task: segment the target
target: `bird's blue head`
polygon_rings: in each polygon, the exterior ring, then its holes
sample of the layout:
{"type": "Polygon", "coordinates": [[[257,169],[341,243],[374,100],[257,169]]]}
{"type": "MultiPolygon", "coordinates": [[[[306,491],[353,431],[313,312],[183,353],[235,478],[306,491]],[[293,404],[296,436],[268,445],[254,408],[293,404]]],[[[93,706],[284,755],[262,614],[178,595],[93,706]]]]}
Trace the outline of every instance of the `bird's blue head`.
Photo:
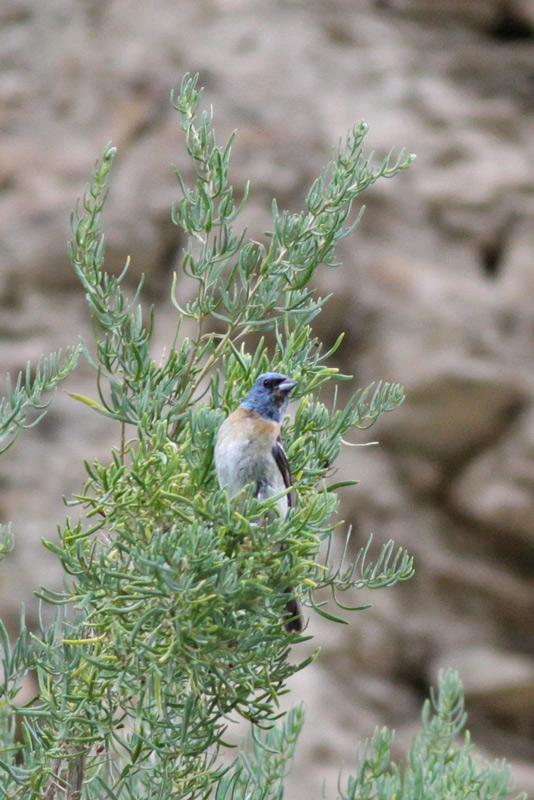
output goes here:
{"type": "Polygon", "coordinates": [[[240,406],[256,411],[261,417],[280,422],[287,408],[292,390],[298,385],[296,381],[283,374],[274,373],[264,373],[258,376],[248,394],[240,406]]]}

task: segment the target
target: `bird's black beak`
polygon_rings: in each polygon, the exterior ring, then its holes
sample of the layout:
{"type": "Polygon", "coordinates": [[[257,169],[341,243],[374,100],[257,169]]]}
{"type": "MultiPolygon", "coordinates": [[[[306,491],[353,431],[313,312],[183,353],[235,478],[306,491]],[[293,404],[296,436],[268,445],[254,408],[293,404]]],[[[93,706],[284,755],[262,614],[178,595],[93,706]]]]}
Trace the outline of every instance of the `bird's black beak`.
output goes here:
{"type": "Polygon", "coordinates": [[[278,385],[278,391],[288,394],[296,387],[298,382],[290,378],[286,378],[283,382],[278,385]]]}

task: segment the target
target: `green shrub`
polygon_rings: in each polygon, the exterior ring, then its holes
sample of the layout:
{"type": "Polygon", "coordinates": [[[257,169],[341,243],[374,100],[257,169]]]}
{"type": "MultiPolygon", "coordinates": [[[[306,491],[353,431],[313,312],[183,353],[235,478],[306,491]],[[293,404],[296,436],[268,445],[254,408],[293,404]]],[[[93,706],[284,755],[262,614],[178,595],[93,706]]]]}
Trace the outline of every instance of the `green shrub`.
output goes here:
{"type": "MultiPolygon", "coordinates": [[[[43,395],[71,372],[82,354],[96,370],[95,398],[72,395],[91,409],[117,421],[116,444],[107,463],[86,463],[87,483],[69,504],[79,510],[60,529],[59,543],[44,543],[60,560],[65,576],[63,590],[40,592],[41,602],[57,607],[54,622],[30,633],[22,620],[20,636],[13,645],[1,626],[3,665],[0,713],[1,748],[0,794],[4,798],[90,800],[194,798],[278,798],[304,715],[296,708],[280,722],[279,696],[288,691],[287,680],[311,661],[290,662],[289,650],[308,635],[288,634],[280,622],[288,585],[294,586],[307,608],[333,620],[345,621],[315,598],[327,588],[344,615],[348,607],[338,597],[350,587],[381,588],[412,576],[412,559],[390,542],[369,562],[369,544],[350,562],[346,547],[340,563],[331,556],[333,537],[344,536],[334,519],[338,491],[353,480],[335,481],[335,460],[348,430],[367,427],[402,401],[402,387],[381,382],[354,393],[346,404],[321,402],[321,391],[348,379],[327,365],[340,340],[326,353],[310,327],[328,298],[320,298],[310,282],[317,268],[335,268],[335,244],[357,225],[351,204],[371,184],[408,166],[412,158],[387,159],[376,169],[362,152],[366,126],[359,123],[311,188],[302,214],[281,213],[273,202],[273,227],[266,245],[247,240],[232,227],[247,199],[237,204],[228,177],[231,142],[217,147],[209,113],[198,111],[201,93],[187,75],[175,100],[196,180],[192,187],[177,173],[183,195],[172,211],[173,221],[189,236],[180,269],[198,284],[195,298],[181,307],[176,274],[171,294],[176,310],[176,331],[163,364],[154,360],[150,351],[154,315],[142,309],[139,290],[131,300],[122,288],[126,270],[118,277],[106,273],[100,222],[115,148],[107,147],[73,220],[72,264],[85,291],[96,340],[40,362],[34,375],[21,376],[0,407],[2,440],[8,448],[27,423],[29,410],[44,408],[43,395]],[[260,502],[246,489],[234,499],[218,489],[213,468],[213,439],[220,421],[242,398],[258,373],[274,368],[299,380],[295,418],[284,426],[284,439],[295,478],[296,510],[284,521],[266,511],[276,506],[276,498],[260,502]],[[230,713],[250,720],[253,745],[240,751],[229,769],[220,758],[230,713]],[[22,707],[16,701],[21,682],[29,670],[38,677],[39,695],[22,707]],[[191,320],[193,334],[182,335],[183,321],[191,320]],[[17,739],[16,720],[21,722],[22,737],[17,739]]],[[[426,709],[421,733],[402,772],[389,762],[390,733],[380,730],[362,749],[357,773],[340,796],[344,798],[494,798],[507,796],[508,772],[502,767],[475,767],[467,745],[453,745],[463,720],[459,680],[450,673],[443,677],[434,716],[426,709]]],[[[12,534],[4,525],[2,552],[8,553],[12,534]]]]}

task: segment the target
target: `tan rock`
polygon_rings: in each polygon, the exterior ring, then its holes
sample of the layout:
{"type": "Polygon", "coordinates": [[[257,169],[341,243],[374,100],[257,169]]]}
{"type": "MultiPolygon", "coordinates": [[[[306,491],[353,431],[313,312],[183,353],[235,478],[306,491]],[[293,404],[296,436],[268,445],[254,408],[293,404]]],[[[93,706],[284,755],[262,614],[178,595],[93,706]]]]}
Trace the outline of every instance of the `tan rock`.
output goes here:
{"type": "Polygon", "coordinates": [[[534,542],[534,411],[531,409],[521,416],[505,436],[469,464],[452,489],[451,498],[456,508],[463,514],[495,529],[501,529],[528,542],[534,542]]]}
{"type": "MultiPolygon", "coordinates": [[[[291,796],[318,796],[325,772],[334,791],[340,760],[353,758],[356,742],[379,724],[393,724],[407,731],[419,726],[420,690],[437,658],[478,644],[509,665],[488,695],[500,710],[476,730],[482,744],[496,756],[512,753],[526,771],[534,758],[531,736],[502,723],[509,698],[513,723],[531,691],[507,659],[534,647],[531,576],[533,503],[531,407],[534,403],[533,165],[531,41],[506,42],[506,14],[532,22],[532,0],[404,0],[272,3],[226,0],[167,2],[40,0],[0,1],[0,137],[0,367],[14,370],[87,332],[80,292],[67,260],[70,212],[107,140],[119,147],[102,226],[108,237],[108,268],[118,271],[132,255],[132,281],[144,271],[151,297],[157,299],[155,357],[168,350],[177,317],[164,295],[184,241],[169,221],[170,203],[180,195],[170,162],[188,170],[178,118],[167,99],[185,71],[200,72],[220,144],[237,127],[230,176],[239,197],[250,177],[252,194],[242,221],[256,240],[271,228],[270,203],[275,196],[281,207],[299,211],[309,186],[340,137],[362,116],[370,126],[366,145],[379,165],[392,145],[419,154],[412,169],[392,181],[380,181],[360,199],[368,207],[355,234],[339,244],[340,269],[321,271],[317,283],[322,293],[337,292],[316,321],[316,330],[329,345],[345,329],[346,341],[331,364],[355,375],[353,387],[381,379],[406,384],[406,403],[369,433],[351,432],[350,441],[380,440],[380,447],[344,451],[338,478],[361,478],[360,486],[343,492],[340,513],[354,528],[353,555],[374,531],[374,552],[391,537],[415,555],[416,576],[410,583],[349,600],[374,605],[353,615],[351,626],[333,626],[312,618],[311,629],[324,649],[316,665],[300,674],[298,693],[309,704],[308,739],[303,738],[291,796]]],[[[83,479],[82,457],[107,456],[117,431],[61,391],[46,422],[26,433],[2,461],[0,503],[3,519],[13,519],[18,550],[0,565],[0,607],[14,629],[23,598],[31,625],[36,613],[31,591],[42,581],[60,583],[56,562],[38,544],[66,515],[60,496],[78,490],[83,479]]],[[[67,388],[92,396],[93,380],[82,369],[67,388]]],[[[487,657],[477,662],[494,671],[487,657]]]]}
{"type": "Polygon", "coordinates": [[[507,652],[484,646],[474,646],[457,651],[444,652],[432,667],[431,673],[434,681],[440,668],[452,668],[459,671],[468,703],[476,703],[487,709],[509,715],[513,715],[522,720],[534,718],[534,658],[507,652]]]}

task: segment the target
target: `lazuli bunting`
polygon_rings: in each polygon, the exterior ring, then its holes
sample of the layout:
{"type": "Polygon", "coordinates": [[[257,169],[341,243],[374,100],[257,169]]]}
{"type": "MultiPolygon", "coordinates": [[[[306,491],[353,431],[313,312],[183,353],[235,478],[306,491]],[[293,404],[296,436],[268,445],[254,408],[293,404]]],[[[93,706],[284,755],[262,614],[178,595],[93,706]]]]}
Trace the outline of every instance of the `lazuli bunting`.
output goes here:
{"type": "MultiPolygon", "coordinates": [[[[220,486],[233,495],[237,493],[247,484],[255,486],[255,496],[259,499],[265,499],[292,487],[292,479],[289,464],[281,442],[281,422],[288,405],[291,392],[298,382],[280,373],[264,373],[257,378],[248,394],[235,411],[228,416],[218,431],[215,447],[215,467],[220,486]]],[[[303,627],[301,611],[297,600],[292,595],[287,603],[284,623],[288,632],[301,632],[303,627]]],[[[293,493],[289,490],[276,504],[283,519],[294,504],[293,493]]]]}

